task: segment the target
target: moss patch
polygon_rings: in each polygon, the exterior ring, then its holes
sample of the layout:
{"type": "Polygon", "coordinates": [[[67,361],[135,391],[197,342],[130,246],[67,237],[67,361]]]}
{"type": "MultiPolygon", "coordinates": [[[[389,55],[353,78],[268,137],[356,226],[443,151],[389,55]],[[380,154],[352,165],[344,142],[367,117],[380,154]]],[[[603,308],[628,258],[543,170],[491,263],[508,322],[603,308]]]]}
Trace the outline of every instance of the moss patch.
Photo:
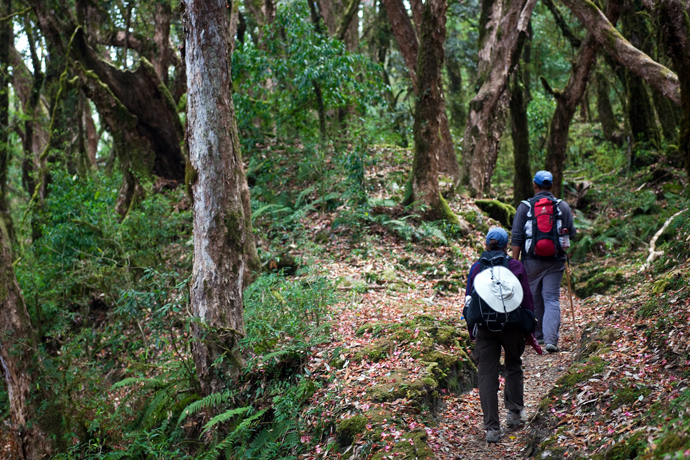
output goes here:
{"type": "Polygon", "coordinates": [[[336,429],[337,438],[340,446],[343,447],[350,445],[354,440],[355,436],[365,431],[368,420],[364,415],[359,415],[340,421],[336,429]]]}
{"type": "Polygon", "coordinates": [[[417,429],[402,436],[390,451],[381,451],[373,455],[372,460],[382,460],[390,458],[409,460],[432,460],[436,458],[433,452],[427,443],[427,434],[425,430],[421,429],[417,429]]]}
{"type": "Polygon", "coordinates": [[[497,200],[492,200],[481,199],[475,200],[475,204],[490,217],[498,221],[505,227],[509,228],[512,226],[512,222],[516,212],[515,208],[508,204],[503,203],[497,200]]]}

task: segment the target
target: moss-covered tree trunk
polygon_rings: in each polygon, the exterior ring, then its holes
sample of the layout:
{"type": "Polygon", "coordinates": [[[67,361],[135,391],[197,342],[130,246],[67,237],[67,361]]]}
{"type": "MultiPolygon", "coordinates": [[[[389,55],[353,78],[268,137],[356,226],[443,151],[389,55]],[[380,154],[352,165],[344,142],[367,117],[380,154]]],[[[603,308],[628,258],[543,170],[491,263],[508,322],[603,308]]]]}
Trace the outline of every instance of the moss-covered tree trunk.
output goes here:
{"type": "Polygon", "coordinates": [[[599,72],[596,77],[596,88],[597,104],[598,120],[601,124],[603,133],[606,140],[620,145],[621,139],[620,127],[617,122],[615,116],[611,103],[610,96],[610,86],[606,76],[599,72]]]}
{"type": "MultiPolygon", "coordinates": [[[[660,134],[656,122],[655,114],[650,96],[643,79],[628,70],[626,74],[627,84],[626,83],[627,100],[626,109],[632,136],[637,147],[649,147],[658,148],[660,144],[660,134]]],[[[634,47],[649,54],[652,50],[649,43],[650,31],[647,22],[640,14],[634,2],[629,2],[628,7],[625,11],[622,18],[623,34],[634,47]]],[[[636,160],[637,156],[634,154],[636,147],[633,151],[632,165],[639,166],[636,160]]]]}
{"type": "Polygon", "coordinates": [[[36,383],[40,376],[40,367],[36,352],[38,341],[27,311],[22,294],[14,273],[9,245],[2,232],[0,232],[0,369],[8,395],[10,412],[11,433],[15,441],[9,445],[16,450],[8,453],[3,450],[2,457],[28,460],[49,458],[54,451],[54,436],[58,438],[62,435],[58,419],[56,426],[49,423],[50,406],[41,408],[44,401],[36,383]]]}
{"type": "MultiPolygon", "coordinates": [[[[417,63],[420,45],[413,25],[402,0],[382,0],[387,12],[391,27],[408,70],[415,94],[419,97],[420,93],[419,89],[417,63]]],[[[457,187],[460,180],[460,170],[450,130],[443,93],[442,85],[439,89],[441,93],[439,119],[441,143],[439,148],[437,162],[438,172],[449,176],[457,187]]]]}
{"type": "MultiPolygon", "coordinates": [[[[146,139],[155,155],[152,170],[153,174],[169,179],[180,181],[184,180],[185,162],[183,148],[184,129],[177,112],[177,108],[171,94],[156,72],[154,66],[143,57],[135,71],[123,71],[101,57],[100,53],[91,46],[85,30],[78,26],[68,7],[55,8],[49,0],[29,0],[25,2],[32,8],[38,19],[39,25],[53,55],[68,60],[68,64],[78,62],[92,79],[97,79],[137,120],[135,128],[139,136],[146,139]]],[[[58,71],[64,71],[64,64],[58,71]]]]}
{"type": "Polygon", "coordinates": [[[499,141],[504,128],[504,112],[508,105],[509,96],[506,92],[509,77],[521,53],[521,49],[536,0],[487,0],[482,2],[480,21],[478,80],[479,90],[470,103],[464,138],[462,169],[462,182],[472,196],[481,197],[490,187],[490,182],[498,155],[499,141]]]}
{"type": "MultiPolygon", "coordinates": [[[[599,46],[595,36],[590,32],[588,32],[577,53],[568,83],[562,91],[552,91],[557,103],[550,126],[549,135],[547,142],[545,168],[552,173],[554,178],[552,191],[555,196],[561,196],[562,190],[563,172],[570,125],[577,108],[582,102],[588,83],[591,71],[596,62],[597,53],[599,46]]],[[[620,14],[617,2],[613,1],[607,3],[607,16],[612,24],[616,23],[620,14]]]]}
{"type": "MultiPolygon", "coordinates": [[[[9,72],[10,52],[10,45],[13,33],[12,26],[12,21],[5,19],[0,22],[0,231],[5,232],[9,238],[13,238],[13,227],[6,196],[7,192],[7,184],[10,149],[9,142],[9,86],[11,77],[9,72]]],[[[9,18],[11,14],[11,0],[0,0],[0,18],[9,18]]]]}
{"type": "Polygon", "coordinates": [[[511,89],[511,97],[509,105],[511,118],[511,134],[513,142],[514,170],[513,193],[513,205],[516,209],[521,201],[530,198],[533,194],[532,178],[530,166],[529,143],[529,131],[525,93],[521,77],[521,72],[513,73],[511,89]]]}
{"type": "Polygon", "coordinates": [[[450,115],[450,125],[459,133],[464,129],[466,122],[466,109],[464,101],[462,73],[461,63],[456,54],[449,53],[446,57],[446,68],[449,82],[448,89],[448,104],[450,115]]]}
{"type": "Polygon", "coordinates": [[[420,49],[418,55],[417,71],[418,85],[418,96],[416,100],[413,132],[415,144],[415,152],[410,182],[409,195],[406,199],[406,204],[413,204],[416,209],[424,209],[425,217],[430,220],[446,219],[457,223],[456,218],[441,195],[438,180],[438,159],[443,146],[441,134],[441,116],[444,109],[442,85],[442,69],[444,58],[444,46],[446,31],[446,14],[447,4],[445,0],[427,0],[422,15],[420,49]]]}
{"type": "Polygon", "coordinates": [[[657,12],[662,31],[662,35],[667,51],[680,78],[682,107],[683,114],[680,126],[680,133],[678,143],[678,147],[685,159],[685,167],[687,175],[690,176],[690,23],[688,19],[690,15],[690,4],[684,1],[676,0],[659,0],[656,4],[657,12]]]}
{"type": "Polygon", "coordinates": [[[243,290],[248,273],[258,268],[248,205],[249,194],[241,156],[233,103],[231,95],[231,74],[226,35],[228,28],[225,0],[190,0],[186,8],[186,59],[188,83],[187,132],[190,162],[188,175],[193,198],[194,228],[194,262],[190,290],[192,310],[198,321],[194,325],[195,340],[193,351],[197,371],[204,393],[209,394],[223,389],[225,375],[237,374],[243,362],[237,345],[244,332],[243,303],[243,290]]]}
{"type": "Polygon", "coordinates": [[[631,45],[629,41],[624,38],[608,20],[602,11],[592,2],[588,0],[562,0],[583,23],[596,38],[598,42],[605,50],[625,67],[636,75],[644,79],[647,83],[656,88],[663,94],[677,105],[681,105],[680,84],[677,75],[667,68],[652,59],[648,55],[631,45]]]}
{"type": "Polygon", "coordinates": [[[596,55],[598,46],[596,40],[591,34],[587,34],[577,54],[567,86],[561,91],[553,91],[557,104],[551,122],[547,142],[545,168],[553,174],[554,179],[552,192],[557,196],[561,196],[561,189],[563,177],[563,168],[565,160],[570,124],[585,91],[589,77],[590,71],[596,61],[596,55]]]}
{"type": "Polygon", "coordinates": [[[661,128],[662,133],[664,138],[667,142],[675,144],[678,138],[678,126],[679,118],[676,113],[680,112],[679,108],[673,104],[657,90],[652,87],[651,90],[651,97],[661,128]]]}

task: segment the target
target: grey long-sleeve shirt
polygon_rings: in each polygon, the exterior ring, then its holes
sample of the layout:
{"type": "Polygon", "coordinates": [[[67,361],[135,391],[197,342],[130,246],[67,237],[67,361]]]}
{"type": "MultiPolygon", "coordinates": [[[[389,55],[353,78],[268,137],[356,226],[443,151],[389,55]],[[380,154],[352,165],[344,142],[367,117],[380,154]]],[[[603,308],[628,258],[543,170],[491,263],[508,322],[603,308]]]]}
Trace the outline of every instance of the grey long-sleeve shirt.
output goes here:
{"type": "MultiPolygon", "coordinates": [[[[514,246],[521,246],[524,258],[528,256],[524,254],[525,244],[525,225],[529,208],[526,204],[522,203],[517,208],[513,223],[511,244],[514,246]]],[[[569,206],[565,201],[560,201],[559,208],[562,214],[562,223],[563,227],[568,229],[568,233],[571,239],[576,235],[576,229],[574,225],[572,212],[569,206]]],[[[539,191],[534,198],[540,199],[544,197],[548,197],[555,199],[552,193],[548,191],[539,191]]]]}

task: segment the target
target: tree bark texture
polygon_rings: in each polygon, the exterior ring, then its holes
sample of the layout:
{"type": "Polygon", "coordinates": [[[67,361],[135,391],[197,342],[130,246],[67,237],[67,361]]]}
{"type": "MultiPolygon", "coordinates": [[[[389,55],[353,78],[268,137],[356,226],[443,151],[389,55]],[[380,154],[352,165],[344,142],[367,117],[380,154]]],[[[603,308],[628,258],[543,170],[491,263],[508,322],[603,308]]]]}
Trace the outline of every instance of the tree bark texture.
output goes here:
{"type": "Polygon", "coordinates": [[[524,95],[525,91],[520,76],[521,72],[514,72],[512,79],[511,97],[509,105],[511,118],[511,133],[513,142],[514,168],[513,197],[513,205],[516,209],[521,201],[529,198],[533,195],[532,176],[530,167],[529,142],[529,129],[527,111],[527,105],[524,95]]]}
{"type": "MultiPolygon", "coordinates": [[[[13,227],[6,196],[7,192],[7,184],[9,160],[10,151],[9,146],[9,86],[11,78],[9,72],[10,50],[10,44],[13,38],[12,20],[5,20],[0,22],[0,231],[7,232],[8,238],[13,238],[13,227]]],[[[2,0],[0,3],[0,17],[9,17],[11,14],[11,0],[2,0]]]]}
{"type": "Polygon", "coordinates": [[[690,5],[686,2],[678,0],[660,0],[655,4],[662,31],[662,36],[666,50],[680,78],[681,94],[681,106],[683,113],[680,126],[678,145],[679,152],[684,156],[686,173],[690,177],[690,25],[687,20],[690,15],[690,5]]]}
{"type": "Polygon", "coordinates": [[[184,177],[184,155],[181,146],[184,134],[184,129],[177,113],[177,107],[168,90],[161,80],[150,62],[143,57],[137,69],[133,71],[123,71],[102,59],[89,43],[83,29],[77,27],[66,4],[59,8],[51,8],[46,0],[30,0],[29,2],[35,13],[46,40],[62,55],[68,54],[68,58],[80,63],[91,79],[97,78],[110,92],[113,100],[117,99],[137,120],[136,129],[139,136],[146,139],[155,154],[152,172],[163,178],[181,181],[184,177]]]}
{"type": "Polygon", "coordinates": [[[557,91],[553,93],[557,103],[551,122],[547,141],[546,152],[545,169],[553,174],[553,186],[552,191],[554,195],[560,197],[563,177],[563,167],[565,160],[570,124],[585,91],[591,70],[596,61],[598,43],[592,34],[588,33],[579,49],[567,84],[563,91],[557,91]]]}
{"type": "MultiPolygon", "coordinates": [[[[578,106],[585,102],[583,98],[589,81],[591,71],[596,62],[597,53],[599,46],[595,36],[590,32],[588,32],[577,53],[568,83],[562,91],[553,92],[557,105],[550,125],[549,136],[547,141],[545,169],[551,172],[554,178],[552,191],[555,196],[561,196],[564,166],[570,125],[578,106]]],[[[615,24],[620,16],[620,10],[616,1],[608,1],[607,6],[607,11],[606,15],[611,24],[615,24]]]]}
{"type": "Polygon", "coordinates": [[[490,182],[498,155],[498,144],[504,128],[504,114],[509,98],[505,92],[509,76],[518,60],[531,15],[537,0],[523,0],[510,2],[505,0],[485,0],[482,4],[482,11],[480,19],[479,57],[478,68],[479,78],[478,83],[479,91],[469,104],[468,120],[464,135],[462,181],[472,196],[481,197],[490,186],[490,182]]]}
{"type": "Polygon", "coordinates": [[[387,12],[391,27],[408,70],[413,86],[415,93],[417,86],[417,57],[419,47],[415,30],[402,0],[383,0],[383,4],[387,12]]]}
{"type": "MultiPolygon", "coordinates": [[[[644,80],[628,69],[626,73],[627,81],[627,113],[633,140],[641,146],[652,146],[657,149],[660,145],[660,134],[656,122],[654,109],[648,92],[644,80]]],[[[635,8],[635,2],[630,2],[622,18],[622,29],[624,35],[634,47],[650,54],[652,48],[649,44],[650,31],[646,20],[635,8]]],[[[634,150],[632,163],[637,166],[635,157],[634,150]]]]}
{"type": "Polygon", "coordinates": [[[418,86],[418,96],[416,100],[413,131],[415,144],[415,152],[411,177],[410,195],[406,201],[418,207],[426,206],[425,217],[430,220],[445,219],[453,220],[454,216],[441,196],[438,179],[438,160],[443,144],[441,133],[441,120],[445,110],[442,87],[442,69],[444,58],[444,45],[446,33],[446,14],[447,5],[445,0],[427,0],[422,15],[420,49],[417,66],[418,86]]]}
{"type": "Polygon", "coordinates": [[[601,73],[597,73],[596,80],[598,119],[601,124],[603,133],[606,140],[614,143],[620,146],[622,138],[621,136],[620,127],[617,122],[615,116],[611,103],[610,96],[610,86],[606,77],[601,73]]]}
{"type": "Polygon", "coordinates": [[[39,366],[35,352],[38,341],[34,331],[18,284],[13,270],[9,244],[0,231],[0,370],[4,379],[9,401],[11,422],[14,439],[12,456],[17,459],[28,460],[49,458],[53,451],[53,443],[51,435],[59,436],[59,429],[53,432],[45,429],[46,423],[45,415],[39,419],[37,410],[41,403],[38,392],[34,391],[39,366]]]}
{"type": "Polygon", "coordinates": [[[680,83],[677,75],[664,66],[656,62],[647,55],[635,47],[619,33],[602,12],[593,2],[586,0],[562,0],[583,23],[594,36],[602,47],[625,67],[636,75],[642,78],[649,84],[657,89],[676,104],[681,105],[680,83]]]}
{"type": "Polygon", "coordinates": [[[448,102],[450,114],[450,123],[455,130],[460,131],[465,127],[467,114],[464,102],[462,78],[462,68],[459,59],[455,56],[451,54],[446,57],[446,68],[449,82],[448,89],[448,102]]]}
{"type": "MultiPolygon", "coordinates": [[[[413,89],[417,98],[421,95],[418,82],[418,61],[419,46],[415,30],[402,0],[383,0],[393,32],[406,64],[413,84],[413,89]]],[[[440,86],[441,94],[440,133],[442,144],[438,154],[438,172],[448,176],[453,180],[454,188],[459,185],[460,177],[460,169],[457,158],[450,129],[443,93],[443,87],[440,86]]]]}
{"type": "Polygon", "coordinates": [[[254,267],[247,257],[256,261],[256,251],[253,240],[248,202],[249,195],[241,157],[234,109],[230,90],[231,86],[230,62],[227,47],[227,17],[225,0],[188,0],[185,13],[186,33],[186,58],[188,85],[187,132],[190,165],[188,175],[193,197],[194,227],[194,261],[190,292],[193,313],[198,319],[193,328],[196,338],[193,353],[203,392],[209,394],[223,389],[223,373],[237,373],[243,362],[237,347],[237,342],[244,334],[243,301],[242,293],[246,276],[254,267]],[[220,365],[212,366],[219,357],[224,357],[220,365]]]}
{"type": "Polygon", "coordinates": [[[662,131],[664,139],[670,143],[676,143],[678,135],[678,122],[674,113],[679,109],[675,106],[657,90],[651,86],[651,97],[662,131]]]}

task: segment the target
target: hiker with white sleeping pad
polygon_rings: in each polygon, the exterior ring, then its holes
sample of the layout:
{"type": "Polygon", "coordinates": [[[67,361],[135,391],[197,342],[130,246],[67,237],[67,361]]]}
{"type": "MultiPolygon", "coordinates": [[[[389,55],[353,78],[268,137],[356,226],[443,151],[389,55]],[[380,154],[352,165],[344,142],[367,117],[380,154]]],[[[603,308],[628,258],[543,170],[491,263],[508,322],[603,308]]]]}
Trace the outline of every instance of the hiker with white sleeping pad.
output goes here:
{"type": "Polygon", "coordinates": [[[505,373],[504,403],[509,412],[506,421],[507,426],[517,426],[524,423],[524,381],[521,357],[528,342],[541,355],[541,350],[533,335],[536,325],[533,304],[526,271],[522,263],[510,257],[507,252],[509,237],[504,228],[494,227],[486,235],[486,250],[470,270],[466,291],[465,306],[463,312],[472,339],[476,341],[473,353],[478,365],[479,391],[487,442],[498,442],[505,432],[500,425],[498,402],[499,380],[499,367],[502,348],[505,353],[505,373]]]}
{"type": "Polygon", "coordinates": [[[527,272],[530,287],[534,300],[535,313],[538,321],[537,329],[535,334],[538,342],[545,345],[545,349],[551,353],[558,352],[559,333],[561,321],[560,299],[560,287],[571,238],[576,234],[571,209],[566,202],[556,198],[551,192],[553,177],[549,171],[537,171],[533,180],[535,194],[533,198],[521,202],[516,211],[512,231],[512,248],[513,258],[518,259],[522,254],[522,261],[527,272]]]}

